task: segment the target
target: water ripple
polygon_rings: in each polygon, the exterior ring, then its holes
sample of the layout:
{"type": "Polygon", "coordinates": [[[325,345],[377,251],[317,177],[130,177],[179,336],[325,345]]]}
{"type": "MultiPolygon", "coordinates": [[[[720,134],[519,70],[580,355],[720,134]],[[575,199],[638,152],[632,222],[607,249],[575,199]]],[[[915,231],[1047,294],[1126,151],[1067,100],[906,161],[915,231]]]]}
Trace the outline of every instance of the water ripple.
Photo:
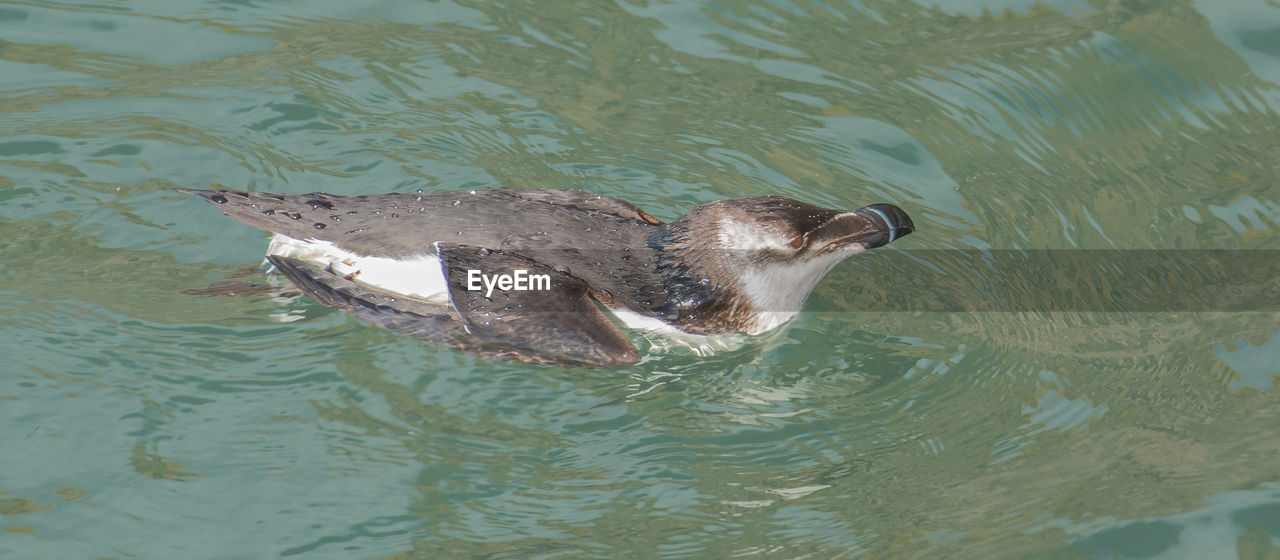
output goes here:
{"type": "MultiPolygon", "coordinates": [[[[1059,554],[1163,554],[1191,541],[1261,551],[1273,540],[1276,440],[1258,426],[1275,425],[1275,316],[1263,313],[868,313],[863,298],[908,289],[910,279],[885,277],[877,259],[913,258],[894,249],[837,267],[787,329],[707,353],[654,347],[636,367],[592,371],[495,363],[395,336],[305,301],[185,295],[258,264],[267,238],[172,190],[193,185],[346,194],[501,186],[582,188],[626,199],[669,221],[699,202],[774,193],[847,209],[882,200],[907,207],[920,229],[902,247],[964,249],[1275,249],[1280,206],[1276,193],[1279,10],[1263,1],[1096,4],[1002,0],[957,3],[780,1],[575,5],[528,2],[351,5],[132,1],[94,6],[49,2],[0,8],[0,109],[10,126],[0,139],[0,352],[8,359],[0,390],[9,429],[2,432],[6,534],[0,554],[38,556],[609,557],[621,550],[647,557],[1038,557],[1059,554]]],[[[959,270],[981,292],[981,271],[959,270]]]]}

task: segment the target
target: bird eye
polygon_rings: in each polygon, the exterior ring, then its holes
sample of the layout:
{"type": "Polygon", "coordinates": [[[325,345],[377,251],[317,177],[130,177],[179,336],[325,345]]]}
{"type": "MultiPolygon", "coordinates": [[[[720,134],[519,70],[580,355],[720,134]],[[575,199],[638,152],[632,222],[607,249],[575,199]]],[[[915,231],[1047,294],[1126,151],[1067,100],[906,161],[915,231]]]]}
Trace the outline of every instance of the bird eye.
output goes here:
{"type": "Polygon", "coordinates": [[[805,245],[805,240],[803,236],[797,236],[788,244],[792,249],[797,250],[801,249],[805,245]]]}

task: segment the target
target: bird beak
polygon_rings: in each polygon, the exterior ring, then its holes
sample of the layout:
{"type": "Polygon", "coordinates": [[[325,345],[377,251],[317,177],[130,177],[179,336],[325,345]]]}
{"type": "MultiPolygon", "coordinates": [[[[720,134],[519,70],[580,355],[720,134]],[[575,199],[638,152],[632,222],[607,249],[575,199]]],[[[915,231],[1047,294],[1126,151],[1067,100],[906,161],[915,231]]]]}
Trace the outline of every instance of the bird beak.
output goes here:
{"type": "Polygon", "coordinates": [[[889,204],[873,204],[851,212],[847,212],[839,215],[810,235],[810,240],[822,243],[821,248],[812,255],[817,256],[828,251],[854,244],[858,244],[865,249],[881,247],[913,232],[914,225],[907,213],[897,206],[889,204]]]}
{"type": "Polygon", "coordinates": [[[872,243],[867,243],[867,248],[873,248],[883,246],[911,233],[914,232],[914,224],[907,213],[895,205],[882,203],[870,205],[853,212],[862,216],[876,224],[875,230],[883,240],[878,239],[871,239],[872,243]]]}

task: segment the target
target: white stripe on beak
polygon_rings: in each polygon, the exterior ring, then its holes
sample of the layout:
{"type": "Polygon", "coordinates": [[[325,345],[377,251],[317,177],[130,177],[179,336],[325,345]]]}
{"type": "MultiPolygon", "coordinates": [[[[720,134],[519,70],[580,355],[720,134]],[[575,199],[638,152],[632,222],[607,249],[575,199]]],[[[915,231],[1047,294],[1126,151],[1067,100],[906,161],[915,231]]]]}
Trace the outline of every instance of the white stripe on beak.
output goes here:
{"type": "Polygon", "coordinates": [[[889,243],[892,243],[896,238],[896,226],[886,213],[879,209],[870,207],[866,209],[879,215],[889,228],[889,243]]]}

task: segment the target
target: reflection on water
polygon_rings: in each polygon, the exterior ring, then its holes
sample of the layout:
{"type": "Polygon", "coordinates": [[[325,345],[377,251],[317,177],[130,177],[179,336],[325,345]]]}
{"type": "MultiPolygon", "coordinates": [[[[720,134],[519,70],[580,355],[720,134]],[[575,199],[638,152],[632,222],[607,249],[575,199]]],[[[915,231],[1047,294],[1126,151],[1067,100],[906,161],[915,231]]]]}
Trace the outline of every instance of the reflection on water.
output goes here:
{"type": "MultiPolygon", "coordinates": [[[[0,241],[3,419],[0,497],[3,557],[691,557],[1266,557],[1277,553],[1280,457],[1276,313],[1174,307],[1107,313],[1072,305],[1071,293],[1041,289],[1039,304],[999,313],[965,306],[892,312],[864,298],[923,289],[881,266],[897,256],[1047,249],[1205,250],[1274,255],[1280,207],[1275,181],[1280,153],[1280,10],[1266,1],[1199,2],[965,1],[936,6],[908,2],[580,3],[169,3],[135,0],[90,6],[15,3],[0,7],[0,241]],[[707,352],[637,340],[651,352],[630,370],[581,370],[497,364],[399,337],[307,302],[183,295],[259,263],[266,239],[172,190],[193,185],[346,194],[498,186],[584,188],[631,201],[664,220],[710,199],[776,193],[835,208],[890,201],[909,210],[920,230],[896,251],[841,265],[816,290],[805,314],[779,332],[707,352]]],[[[981,269],[954,269],[958,278],[982,278],[981,269]]]]}

